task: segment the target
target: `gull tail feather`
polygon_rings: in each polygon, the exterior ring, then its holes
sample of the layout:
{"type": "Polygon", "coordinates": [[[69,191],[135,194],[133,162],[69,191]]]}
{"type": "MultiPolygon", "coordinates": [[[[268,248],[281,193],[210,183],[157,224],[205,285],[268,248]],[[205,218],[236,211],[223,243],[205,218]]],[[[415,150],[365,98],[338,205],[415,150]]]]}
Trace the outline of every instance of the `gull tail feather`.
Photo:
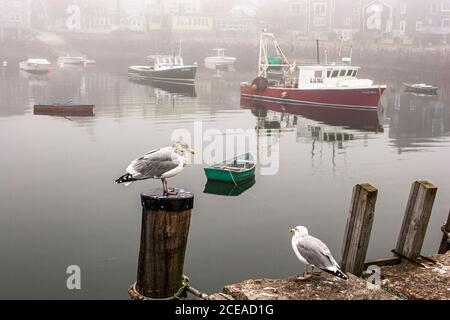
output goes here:
{"type": "Polygon", "coordinates": [[[134,181],[136,181],[131,174],[126,174],[124,175],[115,181],[116,184],[123,184],[127,187],[131,185],[134,181]]]}
{"type": "Polygon", "coordinates": [[[343,280],[348,281],[348,279],[349,279],[347,274],[338,268],[335,269],[337,270],[330,270],[322,269],[322,271],[323,271],[330,274],[338,277],[343,280]]]}

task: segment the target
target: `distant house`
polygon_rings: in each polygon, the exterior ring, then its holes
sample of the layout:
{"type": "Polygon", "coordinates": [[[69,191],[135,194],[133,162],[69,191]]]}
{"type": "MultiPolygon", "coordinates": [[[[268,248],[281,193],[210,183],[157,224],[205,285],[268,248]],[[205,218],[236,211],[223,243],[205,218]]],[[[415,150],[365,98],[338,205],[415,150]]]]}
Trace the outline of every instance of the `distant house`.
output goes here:
{"type": "Polygon", "coordinates": [[[308,20],[309,12],[309,0],[288,0],[286,6],[288,8],[287,12],[288,12],[285,23],[288,30],[291,30],[296,38],[306,34],[308,31],[308,27],[309,18],[308,20]]]}
{"type": "Polygon", "coordinates": [[[257,8],[252,5],[236,5],[227,11],[214,15],[214,29],[219,32],[229,33],[235,35],[248,36],[252,37],[257,30],[257,8]]]}
{"type": "Polygon", "coordinates": [[[21,30],[28,29],[30,26],[30,20],[31,0],[0,0],[0,36],[2,41],[6,36],[15,36],[20,34],[21,30]]]}
{"type": "Polygon", "coordinates": [[[445,39],[446,35],[450,35],[450,0],[433,0],[429,1],[411,0],[400,0],[400,7],[398,16],[399,26],[399,36],[411,39],[425,39],[426,37],[435,36],[445,39]]]}
{"type": "Polygon", "coordinates": [[[334,0],[309,0],[308,30],[308,32],[315,34],[322,34],[331,33],[333,29],[332,21],[335,2],[334,0]]]}
{"type": "Polygon", "coordinates": [[[356,33],[360,32],[361,28],[362,6],[362,0],[339,0],[334,4],[333,21],[333,32],[340,37],[345,40],[351,40],[356,33]]]}
{"type": "Polygon", "coordinates": [[[326,36],[333,31],[333,17],[335,2],[335,0],[288,0],[286,4],[287,9],[286,19],[285,23],[287,28],[293,32],[295,37],[299,37],[303,36],[314,37],[326,36]]]}

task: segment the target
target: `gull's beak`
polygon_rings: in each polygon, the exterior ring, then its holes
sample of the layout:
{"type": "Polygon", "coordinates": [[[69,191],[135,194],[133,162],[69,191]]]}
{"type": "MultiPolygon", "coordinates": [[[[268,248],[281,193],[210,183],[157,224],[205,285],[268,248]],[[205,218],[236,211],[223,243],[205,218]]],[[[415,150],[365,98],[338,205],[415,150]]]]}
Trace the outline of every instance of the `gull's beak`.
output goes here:
{"type": "Polygon", "coordinates": [[[288,231],[291,233],[295,233],[295,229],[293,228],[288,231]]]}

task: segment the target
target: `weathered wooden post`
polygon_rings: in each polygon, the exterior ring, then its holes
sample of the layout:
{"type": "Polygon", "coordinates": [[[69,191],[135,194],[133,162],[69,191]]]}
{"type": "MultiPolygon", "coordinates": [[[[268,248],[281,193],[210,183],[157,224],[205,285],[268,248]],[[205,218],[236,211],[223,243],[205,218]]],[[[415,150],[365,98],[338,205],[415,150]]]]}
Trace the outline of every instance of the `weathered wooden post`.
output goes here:
{"type": "Polygon", "coordinates": [[[401,230],[396,247],[395,253],[410,260],[415,260],[420,256],[424,240],[431,215],[434,202],[437,192],[437,187],[426,181],[415,181],[412,185],[410,194],[401,230]]]}
{"type": "Polygon", "coordinates": [[[137,281],[129,290],[130,296],[136,300],[148,300],[173,299],[180,298],[186,286],[183,279],[183,269],[194,199],[191,193],[178,189],[178,196],[162,196],[162,190],[155,190],[141,195],[143,211],[142,216],[142,229],[138,269],[137,281]]]}
{"type": "Polygon", "coordinates": [[[361,276],[364,271],[364,266],[367,253],[374,219],[375,209],[378,193],[377,189],[369,184],[359,184],[354,187],[353,192],[351,206],[346,228],[343,246],[342,262],[341,266],[344,271],[351,273],[357,276],[361,276]]]}
{"type": "Polygon", "coordinates": [[[450,230],[450,211],[449,213],[446,225],[445,224],[442,228],[442,232],[444,233],[440,248],[438,253],[440,254],[444,254],[450,250],[450,236],[449,238],[450,230]]]}

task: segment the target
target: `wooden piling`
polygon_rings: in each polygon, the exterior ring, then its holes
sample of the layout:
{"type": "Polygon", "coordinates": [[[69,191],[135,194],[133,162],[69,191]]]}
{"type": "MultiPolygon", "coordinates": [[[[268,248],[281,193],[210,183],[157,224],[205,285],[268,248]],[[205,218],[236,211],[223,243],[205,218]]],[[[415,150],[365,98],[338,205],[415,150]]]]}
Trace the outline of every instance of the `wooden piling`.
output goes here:
{"type": "Polygon", "coordinates": [[[415,181],[412,185],[410,194],[401,230],[396,247],[396,253],[411,260],[415,260],[420,256],[431,214],[434,202],[437,192],[437,187],[426,181],[415,181]]]}
{"type": "Polygon", "coordinates": [[[359,184],[354,187],[353,192],[351,206],[346,228],[343,246],[342,262],[341,266],[344,271],[351,273],[357,276],[363,275],[365,261],[368,249],[374,218],[376,201],[378,194],[378,190],[369,184],[359,184]]]}
{"type": "Polygon", "coordinates": [[[442,232],[444,233],[443,237],[439,250],[439,254],[443,254],[447,253],[450,249],[450,236],[449,238],[450,230],[450,210],[447,221],[447,222],[442,228],[442,232]]]}
{"type": "Polygon", "coordinates": [[[137,281],[129,291],[132,298],[141,300],[150,299],[168,299],[179,298],[184,286],[183,279],[183,269],[194,199],[191,193],[179,191],[177,196],[162,196],[162,190],[156,190],[141,195],[143,211],[142,216],[142,228],[137,281]]]}

